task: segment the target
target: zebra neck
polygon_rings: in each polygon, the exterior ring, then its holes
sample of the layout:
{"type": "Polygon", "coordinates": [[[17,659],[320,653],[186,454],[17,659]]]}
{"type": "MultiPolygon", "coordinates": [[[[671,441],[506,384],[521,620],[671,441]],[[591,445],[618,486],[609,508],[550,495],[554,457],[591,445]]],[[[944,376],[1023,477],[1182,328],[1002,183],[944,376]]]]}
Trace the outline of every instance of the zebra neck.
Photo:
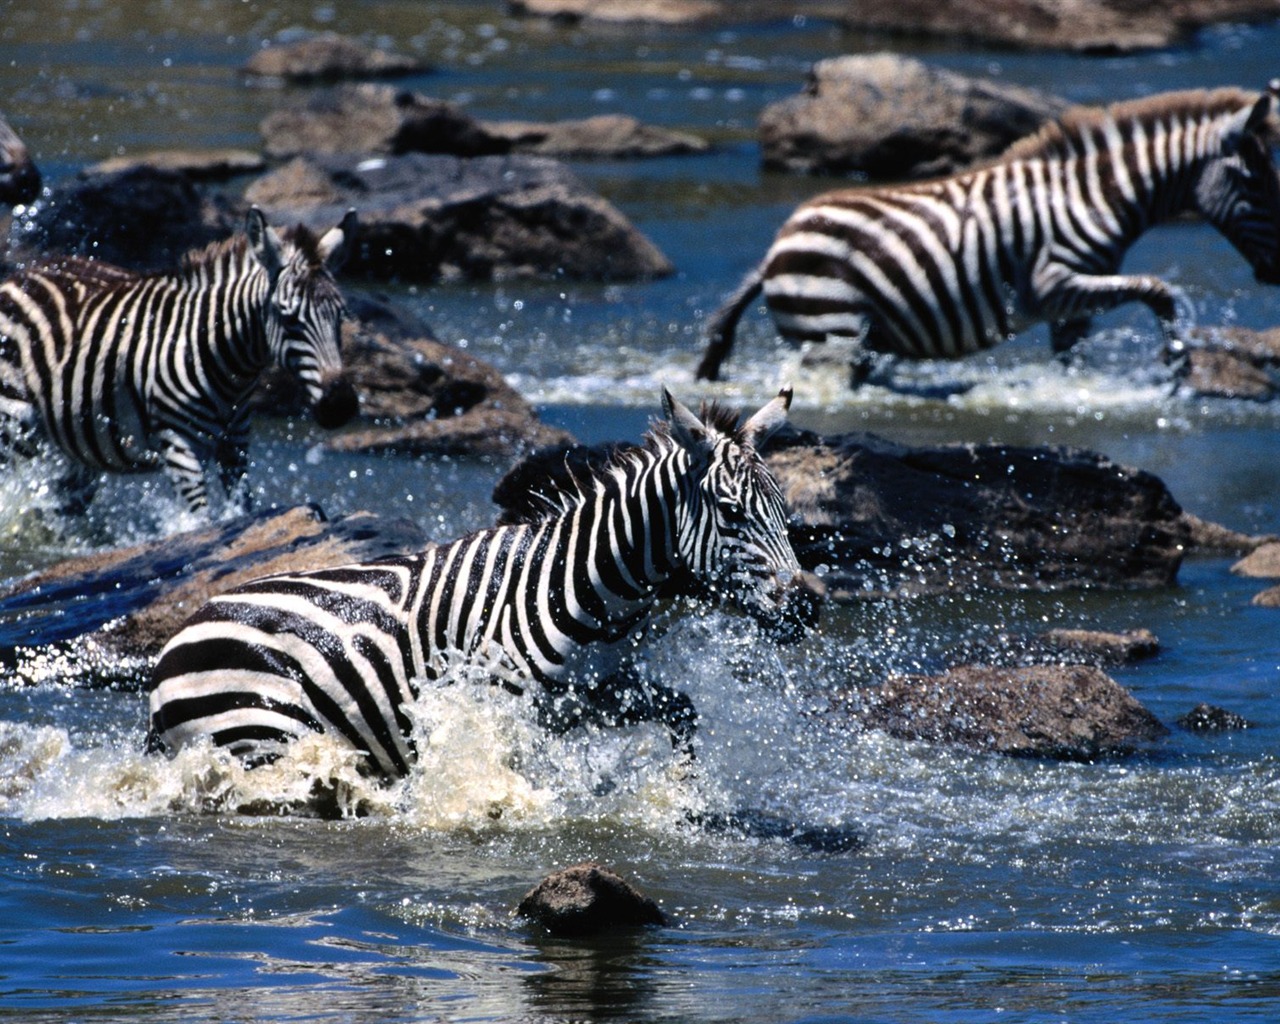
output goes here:
{"type": "Polygon", "coordinates": [[[251,388],[261,372],[272,363],[265,327],[270,283],[266,272],[244,246],[231,246],[188,264],[182,271],[181,287],[190,296],[193,307],[205,315],[192,317],[191,339],[196,357],[225,394],[251,388]]]}

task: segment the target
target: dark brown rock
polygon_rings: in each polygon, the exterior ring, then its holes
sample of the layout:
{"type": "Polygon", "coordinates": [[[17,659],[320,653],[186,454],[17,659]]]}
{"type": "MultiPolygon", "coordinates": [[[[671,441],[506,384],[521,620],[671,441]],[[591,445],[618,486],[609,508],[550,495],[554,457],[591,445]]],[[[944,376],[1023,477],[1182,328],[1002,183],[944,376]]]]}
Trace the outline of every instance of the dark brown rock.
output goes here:
{"type": "Polygon", "coordinates": [[[1231,571],[1238,575],[1255,578],[1272,579],[1280,579],[1280,542],[1272,541],[1261,545],[1231,566],[1231,571]]]}
{"type": "Polygon", "coordinates": [[[982,587],[1048,590],[1080,586],[1121,588],[1167,586],[1175,581],[1190,532],[1173,497],[1157,477],[1081,449],[967,444],[911,448],[870,435],[848,435],[824,439],[798,432],[780,437],[766,458],[802,526],[793,532],[793,543],[806,569],[826,565],[828,591],[836,599],[883,593],[910,594],[982,587]]]}
{"type": "Polygon", "coordinates": [[[363,83],[344,85],[312,93],[299,102],[267,114],[260,126],[266,152],[276,159],[306,154],[395,154],[415,152],[476,156],[507,153],[512,148],[509,141],[494,135],[455,104],[383,84],[363,83]]]}
{"type": "Polygon", "coordinates": [[[1258,367],[1271,367],[1280,366],[1280,326],[1262,330],[1233,325],[1220,325],[1190,330],[1188,339],[1192,344],[1208,350],[1227,352],[1258,367]]]}
{"type": "Polygon", "coordinates": [[[86,685],[141,684],[151,660],[185,620],[213,596],[250,579],[270,573],[332,566],[421,548],[428,541],[419,528],[406,520],[386,520],[367,512],[352,513],[331,522],[314,506],[255,514],[144,544],[70,559],[26,577],[0,592],[0,662],[11,666],[17,678],[30,678],[29,667],[72,644],[78,655],[66,663],[85,675],[76,681],[86,685]],[[96,666],[116,674],[105,679],[93,677],[96,666]],[[117,674],[132,669],[139,677],[123,681],[117,674]]]}
{"type": "Polygon", "coordinates": [[[219,181],[245,174],[259,173],[266,168],[266,160],[261,154],[241,149],[213,149],[209,150],[165,150],[111,158],[90,166],[80,173],[85,178],[131,172],[141,168],[150,168],[165,172],[176,172],[194,181],[219,181]]]}
{"type": "Polygon", "coordinates": [[[0,115],[0,204],[12,206],[29,204],[40,195],[41,176],[25,144],[4,118],[0,115]]]}
{"type": "Polygon", "coordinates": [[[1267,370],[1246,356],[1231,351],[1208,349],[1190,349],[1187,354],[1189,362],[1188,372],[1182,383],[1183,387],[1200,396],[1218,398],[1268,401],[1275,397],[1278,383],[1267,370]]]}
{"type": "Polygon", "coordinates": [[[418,59],[367,46],[354,39],[334,33],[320,33],[270,45],[254,53],[242,70],[250,76],[279,79],[296,83],[311,83],[355,78],[394,77],[427,72],[431,67],[418,59]]]}
{"type": "Polygon", "coordinates": [[[691,134],[643,124],[636,118],[620,114],[604,114],[582,119],[552,122],[502,121],[481,122],[492,138],[504,140],[512,151],[566,159],[626,159],[704,153],[710,148],[706,140],[691,134]]]}
{"type": "Polygon", "coordinates": [[[297,220],[320,227],[336,210],[339,220],[349,205],[359,208],[361,244],[346,266],[344,273],[427,281],[445,278],[488,280],[539,276],[594,280],[634,280],[668,275],[673,269],[664,256],[609,202],[586,188],[565,166],[544,158],[517,156],[471,158],[412,153],[368,160],[338,155],[295,160],[250,186],[245,197],[262,206],[276,223],[297,220]]]}
{"type": "Polygon", "coordinates": [[[1002,632],[990,637],[965,642],[949,653],[947,659],[950,664],[978,664],[1000,666],[1014,666],[1080,664],[1098,667],[1127,664],[1153,657],[1159,652],[1159,641],[1149,630],[1141,629],[1122,632],[1082,629],[1056,628],[1034,636],[1021,636],[1002,632]]]}
{"type": "Polygon", "coordinates": [[[1253,535],[1230,529],[1219,524],[1208,522],[1184,510],[1182,518],[1189,531],[1188,550],[1198,553],[1238,553],[1251,551],[1264,544],[1279,540],[1275,535],[1253,535]]]}
{"type": "Polygon", "coordinates": [[[540,925],[556,936],[581,937],[619,929],[667,924],[666,917],[655,902],[613,871],[594,863],[586,862],[552,873],[526,894],[516,909],[517,914],[540,925]]]}
{"type": "Polygon", "coordinates": [[[1188,731],[1200,733],[1209,733],[1241,730],[1253,727],[1253,723],[1242,716],[1217,706],[1202,702],[1178,719],[1176,723],[1179,727],[1188,731]]]}
{"type": "Polygon", "coordinates": [[[1013,141],[1032,132],[1068,107],[1063,101],[1032,90],[990,80],[971,78],[892,53],[838,57],[815,63],[804,92],[767,106],[760,117],[759,128],[763,164],[766,168],[829,174],[856,173],[875,179],[904,179],[948,174],[1000,153],[1013,141]]]}
{"type": "Polygon", "coordinates": [[[1091,666],[1061,665],[1018,668],[968,666],[955,668],[936,676],[911,675],[895,676],[863,694],[863,724],[899,738],[951,745],[983,752],[1073,760],[1089,760],[1128,753],[1167,734],[1167,730],[1134,696],[1099,669],[1091,666]]]}

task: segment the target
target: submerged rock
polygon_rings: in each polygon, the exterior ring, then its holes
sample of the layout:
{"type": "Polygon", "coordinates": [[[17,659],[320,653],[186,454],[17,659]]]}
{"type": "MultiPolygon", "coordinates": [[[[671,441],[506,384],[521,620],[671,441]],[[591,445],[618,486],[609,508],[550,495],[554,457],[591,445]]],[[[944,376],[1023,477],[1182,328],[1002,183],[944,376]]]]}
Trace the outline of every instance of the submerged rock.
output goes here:
{"type": "Polygon", "coordinates": [[[1124,688],[1095,666],[1049,665],[1036,667],[1004,668],[965,665],[935,676],[907,675],[890,677],[879,686],[859,694],[863,704],[862,724],[900,738],[952,745],[983,752],[1071,760],[1088,760],[1131,753],[1142,745],[1164,737],[1169,731],[1124,688]]]}
{"type": "Polygon", "coordinates": [[[272,44],[256,52],[241,70],[251,77],[278,79],[294,83],[310,83],[352,78],[395,77],[431,71],[429,65],[419,59],[368,46],[355,39],[332,32],[322,32],[272,44]]]}
{"type": "Polygon", "coordinates": [[[368,512],[357,512],[329,521],[317,507],[307,506],[267,511],[144,544],[72,558],[21,579],[0,592],[0,664],[8,665],[18,678],[24,678],[24,664],[47,657],[51,649],[67,653],[67,666],[84,671],[76,681],[86,685],[103,684],[93,673],[121,662],[146,667],[185,619],[215,595],[250,579],[270,573],[331,566],[421,548],[428,540],[417,525],[406,520],[382,518],[368,512]]]}
{"type": "Polygon", "coordinates": [[[526,894],[516,908],[516,914],[541,925],[554,935],[564,937],[581,937],[619,929],[667,924],[667,919],[655,901],[638,890],[615,872],[596,863],[584,862],[552,873],[526,894]]]}
{"type": "Polygon", "coordinates": [[[1127,664],[1155,657],[1159,652],[1159,641],[1149,630],[1140,629],[1123,632],[1081,629],[1056,628],[1031,637],[1004,633],[964,643],[948,653],[947,660],[950,664],[979,664],[999,666],[1024,666],[1061,664],[1065,663],[1091,665],[1096,667],[1127,664]]]}
{"type": "Polygon", "coordinates": [[[831,174],[858,173],[874,179],[918,178],[951,173],[1002,152],[1008,145],[1067,109],[1068,103],[1035,90],[986,79],[972,78],[893,53],[837,57],[815,63],[804,92],[765,107],[758,124],[763,164],[765,168],[831,174]]]}
{"type": "Polygon", "coordinates": [[[346,273],[418,281],[460,278],[482,280],[539,277],[590,280],[637,280],[671,274],[673,266],[613,205],[588,189],[562,164],[543,158],[518,156],[459,157],[412,153],[369,159],[338,155],[295,160],[250,186],[245,198],[262,206],[274,222],[300,221],[318,226],[355,205],[360,214],[360,245],[346,266],[346,273]]]}
{"type": "Polygon", "coordinates": [[[1176,725],[1185,730],[1198,733],[1209,733],[1242,730],[1254,727],[1253,723],[1240,715],[1217,706],[1202,702],[1176,720],[1176,725]]]}

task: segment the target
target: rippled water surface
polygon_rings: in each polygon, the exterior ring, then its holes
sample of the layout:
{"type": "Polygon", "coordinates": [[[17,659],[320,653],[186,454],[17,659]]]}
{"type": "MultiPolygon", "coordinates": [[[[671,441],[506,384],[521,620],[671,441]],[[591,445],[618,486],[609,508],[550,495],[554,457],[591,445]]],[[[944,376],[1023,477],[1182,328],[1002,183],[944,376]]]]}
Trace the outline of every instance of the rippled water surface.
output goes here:
{"type": "MultiPolygon", "coordinates": [[[[833,608],[813,641],[781,651],[763,647],[727,613],[679,615],[646,652],[651,676],[689,690],[705,722],[696,777],[676,774],[655,731],[547,739],[518,701],[460,681],[426,693],[415,711],[424,763],[403,785],[382,791],[360,779],[343,753],[318,741],[272,769],[250,774],[207,750],[162,762],[141,756],[143,697],[71,686],[78,666],[49,661],[36,685],[0,682],[0,1020],[316,1020],[559,1019],[992,1021],[1274,1020],[1280,1011],[1280,649],[1277,612],[1249,605],[1261,583],[1231,575],[1227,559],[1188,561],[1174,589],[1138,593],[980,594],[833,608]],[[829,698],[891,670],[933,669],[959,639],[1058,626],[1153,629],[1164,645],[1158,658],[1114,674],[1167,724],[1203,699],[1248,716],[1255,728],[1207,737],[1181,732],[1132,760],[1060,765],[952,752],[849,731],[829,698]],[[524,891],[546,871],[590,857],[613,865],[662,902],[673,926],[594,943],[546,940],[509,916],[524,891]],[[689,812],[745,809],[861,833],[862,849],[835,854],[690,827],[689,812]],[[364,816],[333,822],[259,813],[267,799],[303,795],[316,773],[344,780],[341,796],[364,816]]],[[[0,3],[0,106],[52,181],[111,154],[167,147],[258,146],[257,122],[284,97],[243,83],[236,69],[263,39],[293,28],[335,28],[423,56],[437,69],[406,84],[489,117],[552,118],[615,111],[707,135],[716,147],[704,157],[577,167],[673,259],[678,275],[645,285],[506,284],[397,291],[444,337],[499,365],[549,420],[590,441],[639,436],[665,382],[688,401],[708,394],[756,404],[791,377],[799,423],[826,431],[869,430],[909,443],[961,440],[1079,444],[1158,474],[1191,512],[1242,530],[1280,532],[1274,408],[1168,396],[1149,314],[1126,310],[1101,318],[1083,368],[1068,375],[1050,362],[1043,330],[961,365],[900,367],[890,387],[847,392],[839,372],[778,349],[764,314],[750,313],[726,384],[694,384],[698,324],[760,254],[792,206],[832,181],[760,174],[753,127],[761,105],[796,91],[813,59],[885,45],[817,23],[778,22],[728,31],[575,27],[509,19],[502,3],[0,3]]],[[[417,517],[443,539],[491,522],[490,490],[502,465],[452,460],[395,461],[322,454],[309,427],[265,422],[255,436],[251,477],[261,504],[316,500],[333,514],[364,508],[417,517]]],[[[1260,85],[1276,73],[1280,26],[1214,28],[1188,48],[1128,57],[1029,55],[929,46],[922,57],[1093,102],[1194,85],[1260,85]]],[[[79,536],[40,530],[41,473],[0,478],[0,576],[13,576],[76,552],[155,537],[183,521],[159,481],[111,481],[79,536]]],[[[1127,262],[1175,281],[1197,321],[1262,327],[1280,322],[1280,290],[1255,287],[1243,262],[1205,225],[1181,223],[1151,234],[1127,262]]]]}

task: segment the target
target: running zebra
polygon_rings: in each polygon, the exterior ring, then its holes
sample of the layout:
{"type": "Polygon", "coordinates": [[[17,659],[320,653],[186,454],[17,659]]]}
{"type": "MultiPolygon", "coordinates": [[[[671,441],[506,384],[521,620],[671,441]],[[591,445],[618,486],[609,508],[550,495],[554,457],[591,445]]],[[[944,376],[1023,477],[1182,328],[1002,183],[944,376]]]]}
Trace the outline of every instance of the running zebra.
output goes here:
{"type": "Polygon", "coordinates": [[[228,499],[242,510],[250,505],[246,477],[250,396],[262,372],[273,363],[291,372],[305,389],[317,420],[326,427],[339,426],[355,413],[358,401],[350,384],[341,377],[340,330],[345,306],[331,273],[343,260],[357,227],[355,211],[320,238],[301,226],[277,234],[256,206],[247,215],[245,232],[186,255],[178,271],[143,275],[96,261],[74,258],[38,262],[0,284],[0,442],[3,452],[34,456],[45,441],[68,456],[69,468],[60,482],[63,514],[82,513],[94,495],[102,471],[128,473],[163,469],[190,511],[207,507],[206,461],[216,461],[228,499]]]}
{"type": "Polygon", "coordinates": [[[990,166],[919,184],[841,190],[816,197],[800,206],[783,225],[767,255],[712,318],[697,377],[714,380],[730,350],[739,317],[761,289],[778,330],[791,343],[842,338],[854,343],[853,385],[865,379],[878,352],[914,359],[957,358],[992,346],[1036,322],[1049,321],[1054,354],[1063,359],[1090,328],[1090,317],[1133,300],[1146,304],[1160,321],[1168,360],[1186,363],[1175,330],[1175,303],[1167,284],[1152,276],[1118,273],[1127,248],[1148,228],[1185,211],[1199,211],[1247,258],[1260,282],[1280,284],[1280,190],[1266,132],[1279,79],[1261,96],[1230,88],[1167,93],[1102,109],[1078,108],[1012,146],[990,166]]]}
{"type": "Polygon", "coordinates": [[[651,719],[667,726],[678,749],[690,749],[696,717],[688,697],[664,687],[647,688],[626,670],[624,642],[648,618],[659,597],[708,593],[729,599],[753,616],[776,642],[795,642],[818,620],[821,585],[801,569],[788,539],[784,498],[757,451],[785,419],[792,393],[788,387],[738,428],[735,416],[713,405],[699,418],[664,391],[668,423],[657,423],[642,446],[628,446],[566,490],[538,497],[540,512],[415,554],[337,568],[266,577],[214,598],[188,621],[161,653],[152,681],[149,749],[171,751],[208,738],[252,764],[274,760],[292,740],[312,731],[340,736],[365,755],[368,769],[391,779],[406,774],[415,756],[405,706],[415,699],[420,681],[439,679],[452,666],[467,664],[517,694],[534,684],[543,723],[560,731],[586,721],[617,726],[651,719]]]}

